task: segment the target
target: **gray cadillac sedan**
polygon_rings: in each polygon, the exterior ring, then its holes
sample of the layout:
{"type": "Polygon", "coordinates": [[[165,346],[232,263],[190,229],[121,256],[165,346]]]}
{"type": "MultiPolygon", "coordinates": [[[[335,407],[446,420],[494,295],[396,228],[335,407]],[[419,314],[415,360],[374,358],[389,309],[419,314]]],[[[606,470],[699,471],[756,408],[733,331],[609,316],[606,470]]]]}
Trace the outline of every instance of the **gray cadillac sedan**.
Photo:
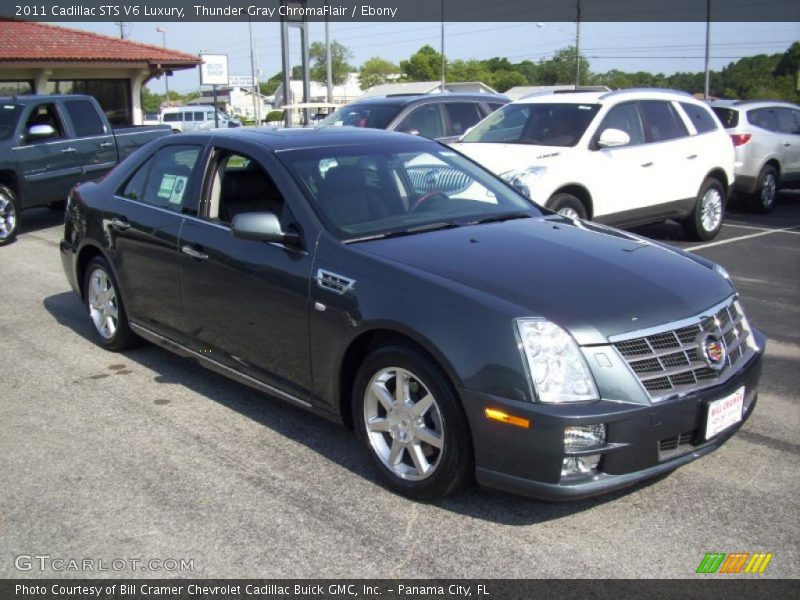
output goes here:
{"type": "Polygon", "coordinates": [[[99,182],[80,185],[69,197],[61,255],[67,278],[83,302],[100,346],[119,352],[144,338],[249,386],[351,426],[389,488],[413,498],[434,499],[454,492],[475,478],[481,484],[545,499],[574,499],[611,491],[671,470],[719,448],[754,411],[765,339],[748,321],[729,276],[721,267],[694,255],[614,229],[557,215],[536,206],[501,180],[453,150],[435,142],[398,133],[355,129],[281,130],[243,128],[161,138],[141,149],[99,182]]]}

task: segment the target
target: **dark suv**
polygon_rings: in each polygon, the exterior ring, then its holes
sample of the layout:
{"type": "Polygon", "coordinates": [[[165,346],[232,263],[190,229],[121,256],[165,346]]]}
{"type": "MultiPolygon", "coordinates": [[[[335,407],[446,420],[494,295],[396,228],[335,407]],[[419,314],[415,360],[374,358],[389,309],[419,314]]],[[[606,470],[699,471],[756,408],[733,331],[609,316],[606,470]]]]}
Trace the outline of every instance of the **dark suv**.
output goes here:
{"type": "Polygon", "coordinates": [[[471,127],[488,115],[509,102],[507,97],[500,95],[480,93],[443,93],[445,94],[405,95],[393,95],[367,98],[342,107],[321,122],[318,127],[335,126],[350,126],[380,129],[409,133],[445,142],[455,141],[471,127]]]}

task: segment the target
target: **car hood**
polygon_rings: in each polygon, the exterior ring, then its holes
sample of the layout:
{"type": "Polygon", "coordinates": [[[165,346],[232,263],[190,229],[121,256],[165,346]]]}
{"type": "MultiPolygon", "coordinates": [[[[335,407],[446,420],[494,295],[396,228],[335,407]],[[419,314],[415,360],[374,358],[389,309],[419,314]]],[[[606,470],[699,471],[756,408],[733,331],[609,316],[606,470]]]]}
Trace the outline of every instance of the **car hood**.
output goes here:
{"type": "Polygon", "coordinates": [[[545,166],[554,159],[561,159],[575,151],[570,147],[541,146],[526,144],[477,143],[454,143],[449,145],[496,174],[502,174],[513,169],[522,169],[533,166],[545,166]]]}
{"type": "Polygon", "coordinates": [[[612,228],[553,215],[546,217],[522,219],[357,243],[352,248],[420,270],[465,286],[489,301],[512,303],[513,317],[542,316],[567,328],[581,344],[603,344],[610,337],[691,317],[719,303],[734,292],[731,284],[711,268],[680,252],[612,228]]]}

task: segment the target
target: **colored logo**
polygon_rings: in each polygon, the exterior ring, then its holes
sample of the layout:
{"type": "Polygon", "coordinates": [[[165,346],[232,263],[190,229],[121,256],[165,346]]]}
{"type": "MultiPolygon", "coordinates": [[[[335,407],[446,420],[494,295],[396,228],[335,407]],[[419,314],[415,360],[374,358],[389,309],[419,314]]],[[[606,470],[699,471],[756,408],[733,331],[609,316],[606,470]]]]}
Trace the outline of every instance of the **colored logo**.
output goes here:
{"type": "Polygon", "coordinates": [[[716,553],[706,553],[695,573],[706,574],[711,574],[715,573],[730,574],[746,573],[753,574],[760,574],[764,572],[774,555],[771,553],[729,553],[718,552],[716,553]]]}
{"type": "Polygon", "coordinates": [[[699,344],[704,358],[709,367],[717,371],[722,370],[726,364],[727,352],[724,342],[721,337],[714,334],[706,333],[701,339],[699,344]]]}

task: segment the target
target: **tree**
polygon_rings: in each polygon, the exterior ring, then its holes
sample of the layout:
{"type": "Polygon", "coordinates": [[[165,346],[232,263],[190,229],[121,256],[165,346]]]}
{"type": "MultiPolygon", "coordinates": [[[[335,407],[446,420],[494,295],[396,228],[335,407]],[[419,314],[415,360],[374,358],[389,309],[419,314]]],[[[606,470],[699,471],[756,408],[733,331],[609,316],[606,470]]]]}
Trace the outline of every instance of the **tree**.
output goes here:
{"type": "MultiPolygon", "coordinates": [[[[330,44],[331,54],[331,66],[332,80],[334,85],[343,85],[347,80],[348,74],[354,70],[354,67],[347,62],[352,59],[353,55],[352,51],[344,45],[334,39],[330,44]]],[[[310,58],[313,63],[310,69],[310,79],[324,84],[327,80],[326,57],[326,51],[325,44],[321,42],[313,42],[309,48],[309,54],[310,58]]]]}
{"type": "Polygon", "coordinates": [[[361,90],[366,90],[370,88],[387,82],[391,75],[400,75],[400,67],[389,61],[376,56],[369,59],[362,65],[359,71],[360,83],[361,90]]]}
{"type": "MultiPolygon", "coordinates": [[[[576,63],[577,51],[574,45],[561,49],[556,52],[552,59],[541,61],[538,70],[539,79],[538,83],[542,85],[574,84],[576,79],[576,63]]],[[[590,76],[589,63],[585,57],[581,55],[580,60],[580,80],[584,82],[588,81],[590,76]]]]}
{"type": "Polygon", "coordinates": [[[506,91],[515,86],[522,86],[527,84],[527,80],[521,72],[508,69],[510,70],[501,70],[491,74],[488,83],[496,90],[501,93],[506,91]]]}
{"type": "Polygon", "coordinates": [[[430,46],[426,45],[421,48],[407,60],[400,61],[400,66],[404,74],[404,79],[408,81],[438,81],[441,77],[442,55],[430,46]]]}
{"type": "Polygon", "coordinates": [[[473,60],[456,60],[447,64],[446,77],[447,82],[482,81],[487,82],[491,76],[491,71],[486,68],[485,61],[473,60]]]}

